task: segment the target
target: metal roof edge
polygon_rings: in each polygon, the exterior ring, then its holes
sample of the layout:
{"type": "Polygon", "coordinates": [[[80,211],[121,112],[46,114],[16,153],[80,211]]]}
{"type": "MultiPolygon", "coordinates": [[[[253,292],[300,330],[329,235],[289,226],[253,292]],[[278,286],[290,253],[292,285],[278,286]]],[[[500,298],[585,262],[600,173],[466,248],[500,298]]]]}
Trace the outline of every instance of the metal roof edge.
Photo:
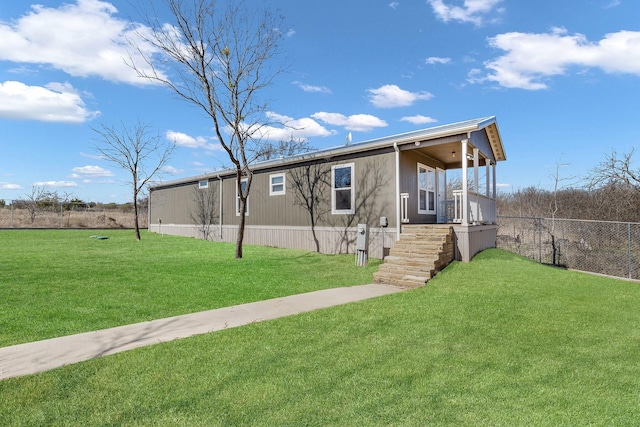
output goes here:
{"type": "MultiPolygon", "coordinates": [[[[328,148],[300,154],[289,157],[269,160],[252,164],[252,170],[261,170],[281,166],[285,166],[321,158],[332,157],[373,150],[387,147],[391,147],[395,144],[400,145],[413,143],[417,140],[431,139],[483,129],[492,124],[497,124],[496,116],[489,116],[481,118],[473,119],[464,121],[417,130],[363,141],[353,144],[328,148]]],[[[149,187],[151,189],[192,182],[236,174],[235,169],[224,169],[200,175],[157,184],[149,187]]]]}

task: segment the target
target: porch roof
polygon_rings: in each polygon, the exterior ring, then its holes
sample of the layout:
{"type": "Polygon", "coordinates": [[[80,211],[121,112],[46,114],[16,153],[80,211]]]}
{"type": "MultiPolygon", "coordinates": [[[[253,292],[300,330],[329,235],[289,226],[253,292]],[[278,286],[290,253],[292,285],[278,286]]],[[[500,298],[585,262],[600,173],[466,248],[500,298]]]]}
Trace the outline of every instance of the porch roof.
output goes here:
{"type": "MultiPolygon", "coordinates": [[[[331,148],[314,151],[284,158],[276,159],[255,163],[252,169],[257,170],[275,168],[294,165],[320,158],[328,158],[343,155],[370,151],[383,148],[397,146],[401,149],[420,149],[428,152],[428,155],[441,161],[445,164],[455,166],[456,161],[451,162],[452,152],[458,149],[460,141],[474,132],[485,130],[495,161],[505,161],[506,157],[495,116],[485,117],[408,132],[331,148]]],[[[150,188],[159,188],[172,185],[196,181],[213,177],[235,175],[235,169],[225,169],[198,176],[166,182],[150,186],[150,188]]],[[[457,159],[457,165],[461,161],[457,159]]]]}

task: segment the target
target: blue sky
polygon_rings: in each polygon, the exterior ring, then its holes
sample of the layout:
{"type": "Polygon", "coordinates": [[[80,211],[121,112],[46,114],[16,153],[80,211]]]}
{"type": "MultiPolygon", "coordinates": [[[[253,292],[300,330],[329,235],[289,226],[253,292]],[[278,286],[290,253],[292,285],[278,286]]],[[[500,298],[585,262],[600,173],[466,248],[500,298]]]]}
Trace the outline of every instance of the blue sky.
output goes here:
{"type": "MultiPolygon", "coordinates": [[[[272,0],[267,3],[286,18],[282,50],[287,69],[264,96],[270,100],[270,113],[296,128],[294,137],[307,138],[316,149],[341,146],[350,131],[354,142],[495,114],[507,153],[507,161],[498,165],[498,181],[503,192],[532,186],[551,188],[558,164],[561,177],[584,176],[613,149],[621,153],[637,147],[640,119],[640,3],[636,0],[384,0],[326,0],[322,1],[272,0]]],[[[89,201],[124,202],[131,198],[126,173],[95,155],[96,134],[91,127],[132,125],[139,121],[150,125],[162,139],[174,140],[179,145],[162,178],[168,180],[197,175],[229,165],[215,138],[209,118],[165,89],[140,79],[123,62],[134,27],[143,21],[127,0],[4,1],[0,5],[0,199],[10,200],[23,197],[36,184],[89,201]]],[[[272,139],[287,138],[291,129],[272,129],[272,139]]],[[[170,24],[169,15],[159,17],[170,24]]]]}

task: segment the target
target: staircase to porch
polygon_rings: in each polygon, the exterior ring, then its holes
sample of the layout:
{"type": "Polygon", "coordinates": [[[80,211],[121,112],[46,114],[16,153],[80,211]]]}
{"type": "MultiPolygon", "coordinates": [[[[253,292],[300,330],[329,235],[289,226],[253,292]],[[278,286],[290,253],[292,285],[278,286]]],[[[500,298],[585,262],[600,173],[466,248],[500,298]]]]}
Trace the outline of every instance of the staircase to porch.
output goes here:
{"type": "Polygon", "coordinates": [[[417,288],[425,285],[427,281],[450,263],[454,257],[453,231],[451,226],[437,225],[404,225],[399,240],[392,249],[377,272],[373,276],[373,282],[378,283],[384,283],[409,288],[417,288]]]}

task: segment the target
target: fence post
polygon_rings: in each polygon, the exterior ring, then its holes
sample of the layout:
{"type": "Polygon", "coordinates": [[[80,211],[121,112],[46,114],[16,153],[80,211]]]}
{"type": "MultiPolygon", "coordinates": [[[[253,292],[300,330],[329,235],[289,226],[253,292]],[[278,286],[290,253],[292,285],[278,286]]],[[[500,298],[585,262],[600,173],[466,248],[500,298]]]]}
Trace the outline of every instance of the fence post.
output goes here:
{"type": "Polygon", "coordinates": [[[538,218],[538,230],[539,250],[539,263],[542,263],[542,242],[541,238],[542,234],[542,218],[538,218]]]}

